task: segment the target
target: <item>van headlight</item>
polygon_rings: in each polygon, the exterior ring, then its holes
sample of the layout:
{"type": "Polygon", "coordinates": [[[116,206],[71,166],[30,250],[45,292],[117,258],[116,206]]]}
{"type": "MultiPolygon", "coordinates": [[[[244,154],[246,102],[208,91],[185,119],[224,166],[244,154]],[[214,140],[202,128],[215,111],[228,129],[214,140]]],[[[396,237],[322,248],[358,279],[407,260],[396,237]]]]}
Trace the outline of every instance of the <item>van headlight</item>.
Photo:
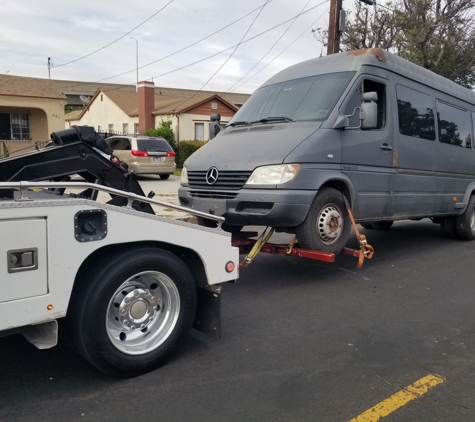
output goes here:
{"type": "Polygon", "coordinates": [[[283,164],[281,165],[274,165],[259,167],[255,169],[246,183],[246,185],[274,185],[283,184],[293,180],[300,170],[301,164],[283,164]]]}
{"type": "Polygon", "coordinates": [[[183,167],[182,170],[181,174],[180,185],[184,186],[187,185],[188,185],[188,180],[187,171],[186,167],[183,167]]]}

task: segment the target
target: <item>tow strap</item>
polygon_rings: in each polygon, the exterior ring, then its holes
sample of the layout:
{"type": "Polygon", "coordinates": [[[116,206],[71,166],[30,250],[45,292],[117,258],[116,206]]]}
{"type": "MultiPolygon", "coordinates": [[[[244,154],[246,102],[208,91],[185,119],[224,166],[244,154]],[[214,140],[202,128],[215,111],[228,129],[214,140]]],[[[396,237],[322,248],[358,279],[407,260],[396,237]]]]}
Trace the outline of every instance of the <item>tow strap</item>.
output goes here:
{"type": "Polygon", "coordinates": [[[357,268],[361,268],[363,264],[365,258],[370,260],[374,254],[374,248],[370,245],[367,242],[365,235],[360,234],[357,226],[354,219],[351,209],[348,206],[348,213],[360,247],[359,252],[357,268]]]}

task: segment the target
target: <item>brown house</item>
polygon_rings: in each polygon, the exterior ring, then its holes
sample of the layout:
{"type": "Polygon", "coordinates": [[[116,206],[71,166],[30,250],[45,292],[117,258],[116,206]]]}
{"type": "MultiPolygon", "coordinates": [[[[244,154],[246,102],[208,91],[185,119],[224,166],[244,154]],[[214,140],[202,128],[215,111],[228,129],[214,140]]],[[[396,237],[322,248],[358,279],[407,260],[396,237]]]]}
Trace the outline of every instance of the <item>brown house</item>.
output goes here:
{"type": "Polygon", "coordinates": [[[64,129],[64,106],[66,98],[58,88],[57,84],[47,79],[22,77],[7,75],[0,75],[0,156],[4,154],[6,150],[10,153],[20,150],[27,150],[48,140],[51,132],[64,129]]]}

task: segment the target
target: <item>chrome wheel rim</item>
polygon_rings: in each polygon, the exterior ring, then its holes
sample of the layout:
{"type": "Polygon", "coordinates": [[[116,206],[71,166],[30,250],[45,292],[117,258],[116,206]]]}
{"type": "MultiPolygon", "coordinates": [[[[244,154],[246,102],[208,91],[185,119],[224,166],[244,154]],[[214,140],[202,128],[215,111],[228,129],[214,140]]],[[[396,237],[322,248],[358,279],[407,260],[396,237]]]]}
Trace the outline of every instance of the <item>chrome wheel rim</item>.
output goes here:
{"type": "Polygon", "coordinates": [[[340,237],[343,230],[343,216],[339,208],[334,204],[326,204],[320,211],[318,215],[316,226],[317,226],[317,232],[320,239],[323,243],[328,245],[336,242],[340,237]]]}
{"type": "Polygon", "coordinates": [[[470,227],[472,232],[475,232],[475,208],[473,208],[472,211],[470,219],[470,227]]]}
{"type": "Polygon", "coordinates": [[[147,353],[159,347],[169,337],[176,325],[180,311],[180,298],[178,290],[173,280],[163,273],[154,271],[147,271],[136,274],[128,279],[116,290],[108,304],[105,323],[107,334],[112,344],[121,352],[131,355],[138,355],[147,353]]]}

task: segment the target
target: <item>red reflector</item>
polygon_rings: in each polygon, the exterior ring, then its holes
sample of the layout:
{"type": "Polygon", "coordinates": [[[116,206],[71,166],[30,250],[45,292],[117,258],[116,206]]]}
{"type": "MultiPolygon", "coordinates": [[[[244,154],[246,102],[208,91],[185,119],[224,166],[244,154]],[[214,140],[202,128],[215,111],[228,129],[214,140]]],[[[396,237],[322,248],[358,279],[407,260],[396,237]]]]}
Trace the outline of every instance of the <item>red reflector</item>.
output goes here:
{"type": "Polygon", "coordinates": [[[175,152],[173,151],[168,151],[166,154],[167,157],[175,157],[175,152]]]}
{"type": "Polygon", "coordinates": [[[133,156],[140,157],[147,157],[149,156],[147,152],[148,151],[136,150],[132,150],[131,152],[133,156]]]}
{"type": "Polygon", "coordinates": [[[228,261],[230,262],[227,262],[225,268],[228,273],[232,272],[233,271],[234,271],[235,266],[233,262],[232,261],[228,261]]]}

